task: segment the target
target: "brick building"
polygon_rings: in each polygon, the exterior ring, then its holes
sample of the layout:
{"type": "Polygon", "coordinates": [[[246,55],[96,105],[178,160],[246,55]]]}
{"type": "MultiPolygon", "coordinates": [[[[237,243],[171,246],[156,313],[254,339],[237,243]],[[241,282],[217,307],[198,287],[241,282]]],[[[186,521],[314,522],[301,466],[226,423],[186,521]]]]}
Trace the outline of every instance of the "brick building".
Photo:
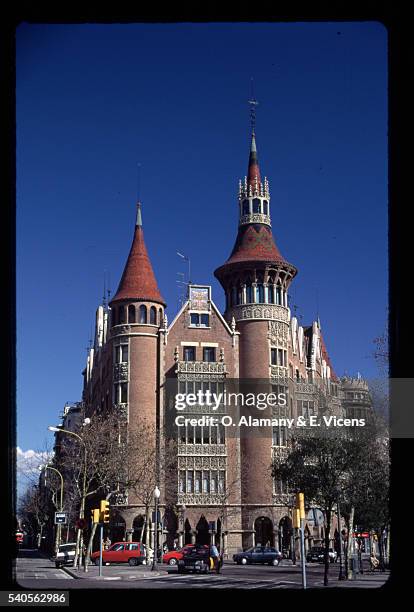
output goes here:
{"type": "MultiPolygon", "coordinates": [[[[224,314],[216,306],[209,285],[189,285],[187,300],[169,324],[165,312],[166,304],[159,290],[144,240],[141,207],[138,203],[133,242],[118,289],[108,305],[99,306],[96,315],[95,342],[88,355],[84,376],[83,400],[88,415],[97,410],[114,410],[133,428],[145,423],[152,425],[161,437],[148,440],[148,445],[163,444],[170,415],[166,389],[172,380],[180,393],[191,393],[201,389],[220,390],[228,380],[264,380],[290,389],[284,416],[312,415],[323,409],[339,416],[356,411],[361,398],[361,410],[369,406],[369,389],[358,379],[338,380],[329,358],[319,320],[307,326],[301,325],[288,306],[289,287],[297,273],[296,267],[287,261],[277,247],[271,230],[271,201],[268,180],[260,175],[255,135],[252,131],[247,177],[239,185],[239,226],[235,243],[228,260],[214,272],[225,292],[226,304],[224,314]],[[362,395],[349,397],[355,388],[362,395]]],[[[163,539],[169,544],[214,541],[224,547],[226,554],[260,543],[290,549],[290,505],[292,499],[283,483],[272,479],[270,468],[273,453],[283,452],[288,443],[288,432],[285,426],[265,428],[255,436],[229,435],[223,424],[177,427],[177,453],[174,470],[167,475],[170,487],[160,480],[163,539]]],[[[124,490],[112,503],[113,530],[112,541],[121,537],[138,538],[142,527],[144,509],[124,490]]],[[[323,527],[310,511],[306,526],[307,546],[321,541],[323,527]]],[[[200,405],[190,410],[193,417],[201,414],[200,405]]]]}

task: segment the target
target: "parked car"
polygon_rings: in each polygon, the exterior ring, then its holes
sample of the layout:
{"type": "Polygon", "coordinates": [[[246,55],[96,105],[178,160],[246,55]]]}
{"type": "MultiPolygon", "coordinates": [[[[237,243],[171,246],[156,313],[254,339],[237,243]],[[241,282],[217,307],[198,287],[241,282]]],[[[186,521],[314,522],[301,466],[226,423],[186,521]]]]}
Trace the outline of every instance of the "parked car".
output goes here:
{"type": "Polygon", "coordinates": [[[183,558],[184,553],[194,548],[195,544],[189,544],[181,548],[167,552],[163,554],[162,558],[162,562],[167,564],[171,566],[177,565],[179,560],[183,558]]]}
{"type": "Polygon", "coordinates": [[[208,573],[210,570],[210,566],[209,545],[194,545],[183,550],[183,556],[178,562],[178,572],[181,573],[189,572],[208,573]]]}
{"type": "MultiPolygon", "coordinates": [[[[307,562],[324,562],[324,556],[325,548],[320,546],[312,547],[307,554],[306,559],[307,562]]],[[[328,552],[330,564],[337,560],[337,552],[330,547],[328,552]]]]}
{"type": "MultiPolygon", "coordinates": [[[[102,551],[102,563],[106,564],[115,563],[127,563],[132,566],[141,565],[145,565],[147,562],[145,545],[139,542],[116,542],[109,547],[111,548],[102,551]]],[[[91,553],[91,560],[95,565],[99,565],[100,561],[100,553],[99,550],[91,553]]],[[[149,548],[150,560],[153,556],[153,550],[149,548]]]]}
{"type": "Polygon", "coordinates": [[[275,566],[278,566],[283,557],[282,553],[275,548],[269,547],[256,546],[242,552],[233,555],[233,560],[235,563],[244,565],[249,564],[267,564],[275,566]]]}
{"type": "Polygon", "coordinates": [[[69,565],[73,564],[75,556],[76,548],[76,543],[68,543],[59,545],[58,551],[55,558],[55,562],[56,568],[60,568],[64,565],[69,565]]]}

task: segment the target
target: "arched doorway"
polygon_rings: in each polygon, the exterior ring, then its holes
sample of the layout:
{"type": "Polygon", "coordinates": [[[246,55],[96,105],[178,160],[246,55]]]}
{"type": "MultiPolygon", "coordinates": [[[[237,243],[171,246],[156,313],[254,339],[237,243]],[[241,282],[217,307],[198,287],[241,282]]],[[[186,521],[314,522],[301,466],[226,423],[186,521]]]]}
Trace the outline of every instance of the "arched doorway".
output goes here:
{"type": "Polygon", "coordinates": [[[203,514],[196,526],[197,535],[196,533],[196,544],[210,544],[209,524],[203,514]]]}
{"type": "Polygon", "coordinates": [[[172,550],[174,546],[174,542],[177,536],[178,522],[177,516],[171,508],[167,508],[165,511],[163,521],[163,527],[162,544],[166,543],[169,550],[172,550]]]}
{"type": "Polygon", "coordinates": [[[139,541],[145,542],[145,518],[143,515],[139,515],[134,518],[134,519],[132,527],[133,527],[133,535],[132,540],[135,542],[141,542],[139,541]]]}
{"type": "Polygon", "coordinates": [[[185,520],[184,529],[184,545],[193,543],[191,541],[191,529],[192,531],[191,525],[188,519],[185,520]]]}
{"type": "Polygon", "coordinates": [[[256,546],[274,546],[274,534],[272,521],[267,517],[257,517],[254,524],[255,534],[255,542],[256,546]]]}
{"type": "MultiPolygon", "coordinates": [[[[109,528],[109,536],[112,543],[124,540],[126,532],[126,526],[125,519],[116,511],[111,514],[109,528]]],[[[98,541],[98,547],[99,545],[99,538],[98,541]]]]}
{"type": "Polygon", "coordinates": [[[293,531],[292,526],[292,522],[289,516],[285,516],[280,520],[279,525],[279,535],[278,539],[279,549],[288,559],[291,555],[291,540],[293,531]]]}

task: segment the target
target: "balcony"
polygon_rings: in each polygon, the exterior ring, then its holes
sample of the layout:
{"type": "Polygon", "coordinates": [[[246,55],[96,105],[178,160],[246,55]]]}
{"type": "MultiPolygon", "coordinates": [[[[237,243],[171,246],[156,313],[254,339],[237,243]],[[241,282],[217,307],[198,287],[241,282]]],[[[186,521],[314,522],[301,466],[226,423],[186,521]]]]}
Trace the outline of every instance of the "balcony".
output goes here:
{"type": "Polygon", "coordinates": [[[176,366],[176,374],[201,374],[226,375],[226,367],[225,363],[221,362],[190,361],[177,361],[176,366]]]}

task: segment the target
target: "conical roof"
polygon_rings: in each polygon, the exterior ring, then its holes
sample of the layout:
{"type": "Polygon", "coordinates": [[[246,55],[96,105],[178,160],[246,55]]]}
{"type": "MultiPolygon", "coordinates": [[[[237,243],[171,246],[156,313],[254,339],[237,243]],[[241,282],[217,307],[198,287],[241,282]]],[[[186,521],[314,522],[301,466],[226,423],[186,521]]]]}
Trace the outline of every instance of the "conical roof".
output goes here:
{"type": "Polygon", "coordinates": [[[165,305],[165,302],[160,293],[144,240],[144,234],[142,224],[141,206],[138,202],[137,209],[137,217],[132,244],[118,289],[114,297],[112,298],[111,303],[123,300],[152,301],[165,305]]]}

